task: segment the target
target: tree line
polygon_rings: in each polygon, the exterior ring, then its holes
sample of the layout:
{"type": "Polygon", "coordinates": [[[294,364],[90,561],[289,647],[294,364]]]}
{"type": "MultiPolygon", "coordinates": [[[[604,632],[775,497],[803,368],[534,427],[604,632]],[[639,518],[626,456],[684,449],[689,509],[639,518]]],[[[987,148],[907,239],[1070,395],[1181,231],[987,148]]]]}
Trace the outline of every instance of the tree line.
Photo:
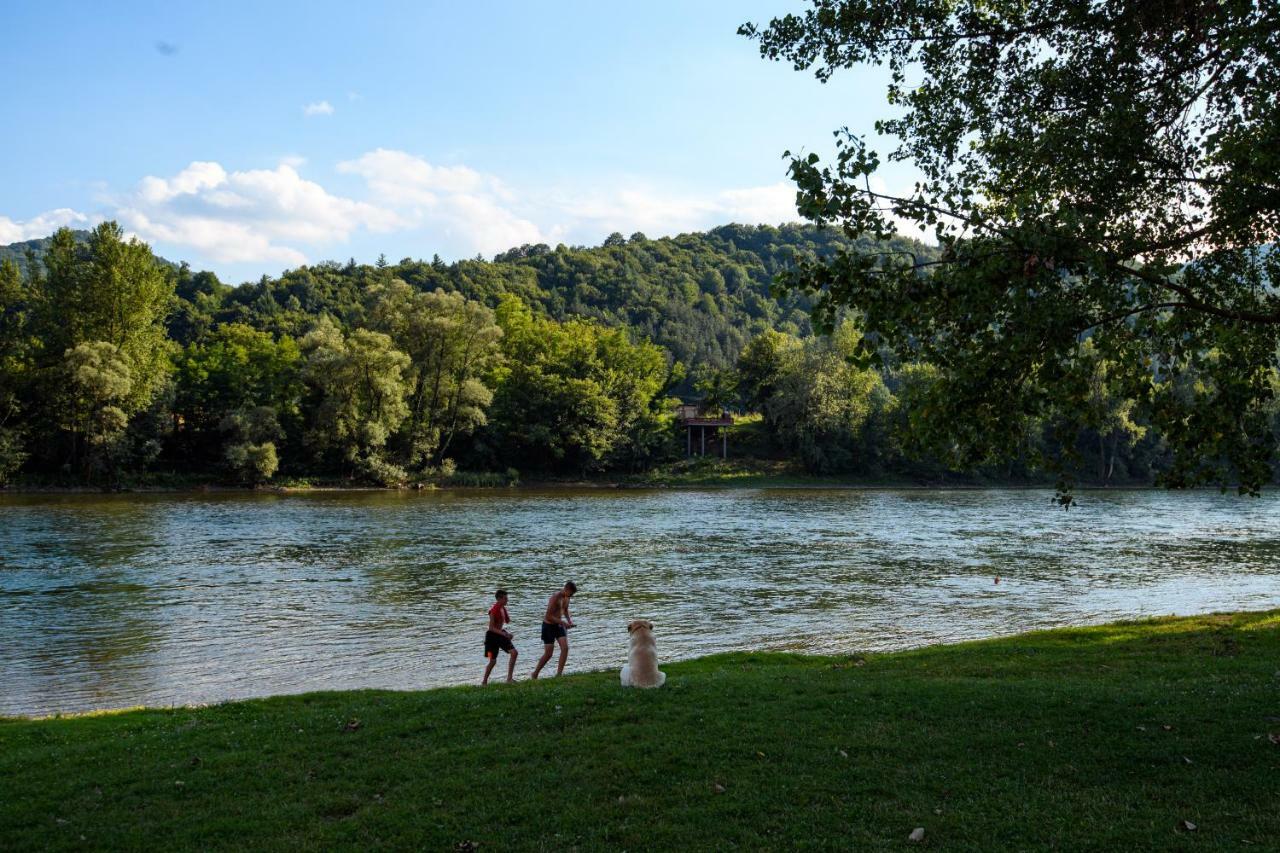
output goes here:
{"type": "MultiPolygon", "coordinates": [[[[1079,355],[1092,363],[1091,429],[1067,436],[1049,416],[1023,418],[1017,443],[980,459],[945,454],[927,440],[927,410],[947,386],[944,366],[865,360],[866,339],[850,314],[827,335],[813,335],[804,296],[773,296],[770,281],[798,259],[859,250],[859,244],[810,227],[734,227],[662,240],[615,235],[597,248],[525,247],[485,261],[321,264],[232,288],[214,275],[167,263],[107,222],[88,235],[62,230],[25,255],[23,267],[0,259],[0,483],[20,476],[45,482],[119,484],[153,471],[176,471],[251,485],[282,476],[392,485],[425,479],[456,480],[462,471],[486,473],[480,482],[504,482],[521,475],[565,476],[642,472],[683,455],[672,417],[676,396],[761,415],[760,428],[734,441],[735,450],[796,462],[809,472],[936,477],[977,469],[998,480],[1043,477],[1048,460],[1068,457],[1081,475],[1104,482],[1150,480],[1168,460],[1161,439],[1108,384],[1110,364],[1084,340],[1079,355]]],[[[901,240],[897,248],[928,253],[929,248],[901,240]]]]}

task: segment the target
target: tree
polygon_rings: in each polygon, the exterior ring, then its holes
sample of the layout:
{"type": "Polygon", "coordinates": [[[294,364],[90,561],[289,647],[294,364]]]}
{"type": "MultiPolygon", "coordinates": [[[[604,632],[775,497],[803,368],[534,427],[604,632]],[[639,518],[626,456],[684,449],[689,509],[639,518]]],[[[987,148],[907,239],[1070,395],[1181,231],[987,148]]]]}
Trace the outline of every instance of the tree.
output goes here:
{"type": "Polygon", "coordinates": [[[177,390],[174,406],[175,418],[181,423],[180,440],[188,458],[197,458],[215,447],[219,436],[228,436],[227,417],[255,409],[264,408],[271,410],[275,426],[271,436],[250,439],[233,430],[227,439],[232,443],[276,441],[283,437],[280,420],[296,424],[303,387],[300,374],[302,361],[298,343],[286,335],[277,340],[269,334],[241,324],[231,323],[219,327],[208,334],[203,342],[189,344],[177,359],[177,390]]]}
{"type": "Polygon", "coordinates": [[[269,481],[278,468],[278,456],[275,442],[283,435],[278,419],[277,409],[269,406],[255,406],[234,411],[225,416],[221,424],[222,429],[230,438],[224,450],[224,460],[230,470],[243,484],[256,485],[269,481]]]}
{"type": "Polygon", "coordinates": [[[385,458],[384,450],[388,440],[409,413],[405,399],[407,390],[403,375],[410,365],[409,357],[394,348],[390,336],[360,328],[347,336],[326,317],[300,342],[306,360],[301,374],[316,396],[308,438],[309,444],[319,452],[335,451],[348,470],[373,481],[392,484],[402,481],[406,475],[385,458]]]}
{"type": "Polygon", "coordinates": [[[86,481],[96,473],[109,472],[128,425],[127,402],[134,397],[134,379],[127,359],[115,344],[102,341],[80,343],[65,353],[60,393],[66,398],[61,410],[66,418],[60,426],[70,433],[72,441],[71,468],[80,467],[86,481]]]}
{"type": "Polygon", "coordinates": [[[406,450],[403,455],[410,466],[441,462],[457,436],[466,435],[486,423],[486,411],[492,400],[492,392],[482,381],[499,359],[501,332],[490,309],[459,294],[438,289],[428,293],[417,292],[402,281],[394,280],[382,291],[372,312],[374,321],[412,361],[406,377],[412,389],[408,398],[409,414],[404,426],[406,450]]]}
{"type": "Polygon", "coordinates": [[[625,332],[582,320],[560,323],[535,316],[520,299],[509,295],[499,305],[496,318],[503,331],[504,365],[495,372],[496,391],[487,435],[507,463],[520,468],[578,474],[600,469],[612,462],[636,469],[660,456],[669,436],[669,416],[662,393],[672,376],[664,351],[650,343],[632,343],[625,332]]]}
{"type": "Polygon", "coordinates": [[[877,123],[877,131],[900,141],[889,158],[913,163],[922,178],[909,192],[882,192],[871,180],[881,161],[865,140],[842,131],[831,165],[812,154],[791,159],[800,211],[818,224],[837,224],[849,235],[892,236],[895,218],[933,229],[942,253],[935,261],[896,251],[804,259],[781,279],[784,287],[816,295],[815,318],[828,329],[845,305],[859,309],[867,333],[862,356],[933,362],[944,374],[930,418],[970,462],[1011,445],[1025,418],[1055,411],[1077,432],[1088,424],[1091,361],[1077,357],[1078,343],[1088,336],[1112,368],[1108,381],[1165,437],[1175,456],[1162,481],[1174,487],[1217,481],[1254,493],[1270,478],[1275,442],[1267,421],[1280,328],[1280,254],[1267,248],[1280,234],[1280,99],[1258,95],[1280,89],[1280,5],[1250,1],[1138,3],[1110,0],[1010,3],[981,0],[813,0],[812,9],[739,30],[758,41],[762,55],[813,70],[823,82],[842,69],[865,63],[888,65],[894,115],[877,123]],[[1179,374],[1198,376],[1200,393],[1175,394],[1179,374]]]}
{"type": "Polygon", "coordinates": [[[26,294],[17,266],[9,260],[0,261],[0,485],[4,485],[26,460],[25,438],[23,426],[24,398],[30,378],[35,344],[27,328],[29,320],[26,304],[26,294]]]}
{"type": "Polygon", "coordinates": [[[44,273],[36,272],[31,280],[40,332],[46,352],[61,353],[82,343],[98,341],[112,344],[128,367],[132,378],[128,399],[120,401],[127,416],[144,407],[151,400],[170,370],[170,351],[163,322],[171,308],[175,285],[172,272],[158,261],[147,245],[133,239],[125,241],[122,229],[114,222],[105,222],[92,231],[86,244],[78,244],[72,231],[64,228],[55,233],[43,261],[44,273]]]}
{"type": "Polygon", "coordinates": [[[847,348],[856,345],[857,336],[850,324],[845,324],[833,338],[807,340],[795,358],[788,359],[774,380],[771,394],[763,400],[762,410],[767,424],[779,444],[798,457],[809,471],[820,474],[851,470],[858,462],[857,453],[860,434],[872,412],[877,392],[884,385],[875,370],[859,368],[851,364],[846,353],[847,348]]]}
{"type": "Polygon", "coordinates": [[[1114,474],[1118,453],[1146,435],[1146,427],[1133,421],[1134,401],[1125,398],[1114,389],[1111,379],[1115,366],[1098,356],[1092,340],[1086,340],[1081,346],[1081,358],[1093,364],[1089,378],[1089,392],[1087,400],[1086,423],[1096,435],[1098,458],[1098,480],[1103,485],[1109,484],[1114,474]]]}
{"type": "Polygon", "coordinates": [[[770,330],[752,339],[744,349],[738,360],[738,370],[741,378],[739,388],[748,408],[754,411],[762,411],[766,402],[773,397],[783,376],[795,370],[801,349],[801,342],[793,336],[770,330]]]}
{"type": "Polygon", "coordinates": [[[38,380],[33,386],[31,403],[45,457],[52,461],[63,458],[62,449],[69,446],[71,468],[81,467],[86,475],[105,470],[107,457],[119,450],[119,435],[134,415],[146,409],[166,384],[172,366],[164,322],[173,302],[174,283],[171,271],[157,260],[146,244],[124,238],[120,227],[108,221],[91,232],[86,243],[78,242],[74,233],[64,228],[54,234],[40,263],[30,264],[27,288],[30,295],[34,334],[42,341],[35,362],[38,380]],[[83,376],[84,383],[63,387],[60,383],[68,377],[83,376]]]}
{"type": "Polygon", "coordinates": [[[694,390],[701,395],[702,406],[708,410],[723,410],[738,403],[740,376],[736,370],[707,368],[695,373],[694,390]]]}

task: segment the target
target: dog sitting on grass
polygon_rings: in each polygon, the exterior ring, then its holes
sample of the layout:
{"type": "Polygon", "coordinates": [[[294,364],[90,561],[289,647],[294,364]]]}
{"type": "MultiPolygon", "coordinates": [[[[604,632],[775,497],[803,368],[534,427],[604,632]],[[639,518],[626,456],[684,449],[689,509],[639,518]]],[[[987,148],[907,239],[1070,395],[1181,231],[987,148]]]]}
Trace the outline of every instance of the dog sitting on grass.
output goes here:
{"type": "Polygon", "coordinates": [[[666,674],[658,670],[655,640],[653,634],[653,623],[646,620],[633,620],[627,627],[629,635],[629,648],[628,663],[621,668],[621,685],[644,688],[660,687],[665,683],[666,674]]]}

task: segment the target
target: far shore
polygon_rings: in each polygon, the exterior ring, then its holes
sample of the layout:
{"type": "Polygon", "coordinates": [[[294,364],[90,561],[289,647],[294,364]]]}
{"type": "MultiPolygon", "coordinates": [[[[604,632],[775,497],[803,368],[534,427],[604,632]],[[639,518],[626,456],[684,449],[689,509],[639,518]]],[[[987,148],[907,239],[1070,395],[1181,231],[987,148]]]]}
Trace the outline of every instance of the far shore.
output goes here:
{"type": "MultiPolygon", "coordinates": [[[[247,486],[214,482],[177,485],[84,486],[14,485],[0,487],[0,495],[117,494],[171,494],[176,495],[229,494],[298,495],[322,493],[352,493],[527,492],[565,490],[621,490],[630,491],[675,490],[690,491],[759,489],[804,490],[961,492],[994,491],[1054,491],[1053,483],[926,483],[906,481],[850,481],[820,478],[779,480],[763,477],[758,479],[742,478],[688,482],[638,482],[623,480],[534,480],[505,485],[416,484],[399,486],[381,486],[353,484],[275,485],[247,486]]],[[[1127,484],[1103,486],[1085,484],[1072,487],[1072,493],[1171,491],[1153,484],[1127,484]]],[[[1215,486],[1201,486],[1177,491],[1223,491],[1215,486]]]]}

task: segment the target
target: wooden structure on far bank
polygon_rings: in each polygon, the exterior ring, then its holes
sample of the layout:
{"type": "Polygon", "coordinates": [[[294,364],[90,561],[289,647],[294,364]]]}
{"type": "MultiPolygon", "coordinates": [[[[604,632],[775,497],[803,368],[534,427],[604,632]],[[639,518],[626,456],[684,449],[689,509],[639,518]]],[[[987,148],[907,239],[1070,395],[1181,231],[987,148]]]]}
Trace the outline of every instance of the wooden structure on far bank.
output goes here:
{"type": "Polygon", "coordinates": [[[709,411],[698,404],[679,404],[676,409],[676,423],[686,430],[686,456],[706,456],[708,441],[714,454],[716,440],[720,441],[722,458],[727,458],[727,428],[734,423],[733,417],[727,410],[709,411]]]}

